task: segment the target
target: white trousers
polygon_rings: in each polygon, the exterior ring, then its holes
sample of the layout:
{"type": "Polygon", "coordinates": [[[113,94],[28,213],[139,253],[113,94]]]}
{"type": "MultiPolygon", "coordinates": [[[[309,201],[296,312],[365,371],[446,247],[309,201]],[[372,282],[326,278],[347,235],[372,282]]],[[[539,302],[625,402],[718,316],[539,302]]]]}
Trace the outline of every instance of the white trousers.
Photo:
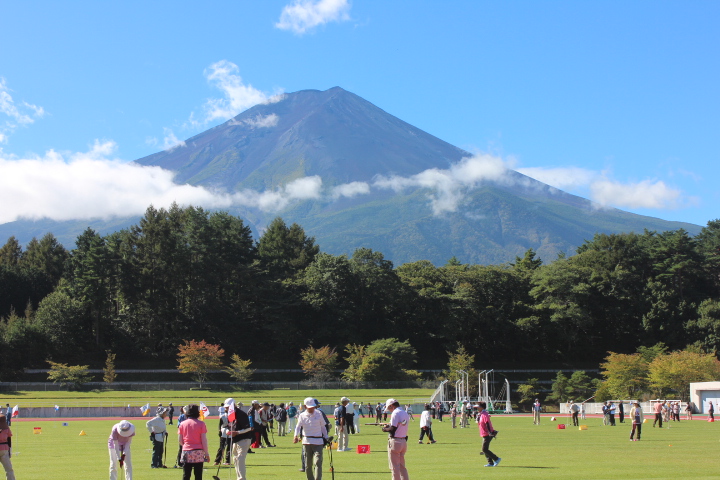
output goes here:
{"type": "MultiPolygon", "coordinates": [[[[117,480],[118,475],[118,471],[119,461],[118,452],[113,448],[109,448],[110,460],[110,480],[117,480]]],[[[124,463],[125,480],[132,480],[132,471],[131,452],[129,447],[124,452],[125,456],[124,463]]]]}

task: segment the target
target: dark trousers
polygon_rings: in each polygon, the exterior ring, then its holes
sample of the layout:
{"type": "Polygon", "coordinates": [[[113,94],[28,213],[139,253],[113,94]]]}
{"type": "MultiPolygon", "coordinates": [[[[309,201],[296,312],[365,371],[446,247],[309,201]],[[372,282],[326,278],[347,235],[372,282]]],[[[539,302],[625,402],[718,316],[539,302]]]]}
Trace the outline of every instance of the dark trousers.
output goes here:
{"type": "Polygon", "coordinates": [[[637,430],[637,439],[639,440],[641,436],[641,432],[642,424],[639,424],[633,423],[630,438],[632,440],[635,433],[637,430]]]}
{"type": "Polygon", "coordinates": [[[217,451],[215,459],[215,463],[221,463],[224,455],[225,458],[224,463],[230,463],[230,452],[232,448],[232,443],[230,438],[220,437],[220,445],[217,451]],[[222,454],[225,449],[225,455],[222,454]]]}
{"type": "Polygon", "coordinates": [[[381,420],[382,414],[381,412],[377,412],[376,415],[376,422],[380,422],[381,420]]]}
{"type": "Polygon", "coordinates": [[[614,414],[610,413],[612,414],[609,414],[609,421],[611,426],[615,426],[616,425],[615,421],[614,414]]]}
{"type": "Polygon", "coordinates": [[[482,452],[486,457],[489,463],[493,463],[499,458],[493,452],[489,450],[489,444],[494,437],[490,436],[483,437],[482,452]]]}
{"type": "Polygon", "coordinates": [[[162,468],[163,464],[162,462],[162,458],[164,442],[160,441],[153,440],[152,441],[153,445],[152,464],[151,462],[152,467],[157,468],[162,468]]]}
{"type": "Polygon", "coordinates": [[[182,453],[182,444],[180,445],[179,446],[176,461],[176,465],[180,466],[181,457],[182,453]]]}
{"type": "Polygon", "coordinates": [[[578,413],[579,412],[573,412],[572,415],[573,426],[579,426],[578,413]]]}
{"type": "Polygon", "coordinates": [[[620,423],[624,423],[624,412],[621,411],[619,414],[619,421],[620,423]]]}
{"type": "Polygon", "coordinates": [[[423,427],[425,428],[421,428],[421,432],[420,434],[419,441],[422,441],[425,435],[427,434],[428,439],[433,443],[434,439],[431,427],[423,427]]]}
{"type": "Polygon", "coordinates": [[[653,424],[653,428],[659,421],[659,427],[662,428],[662,414],[660,413],[656,413],[655,416],[655,420],[653,424]]]}
{"type": "Polygon", "coordinates": [[[261,439],[264,440],[266,446],[270,446],[271,445],[270,441],[268,437],[268,427],[263,425],[256,426],[256,428],[258,428],[260,435],[261,439]]]}
{"type": "Polygon", "coordinates": [[[190,480],[191,472],[194,472],[194,480],[202,480],[203,472],[203,465],[202,461],[197,463],[185,463],[183,467],[183,480],[190,480]]]}
{"type": "Polygon", "coordinates": [[[347,430],[349,434],[355,434],[354,421],[354,415],[356,414],[346,414],[346,418],[345,422],[347,430]]]}
{"type": "Polygon", "coordinates": [[[173,415],[169,415],[169,424],[172,425],[173,423],[173,415]]]}

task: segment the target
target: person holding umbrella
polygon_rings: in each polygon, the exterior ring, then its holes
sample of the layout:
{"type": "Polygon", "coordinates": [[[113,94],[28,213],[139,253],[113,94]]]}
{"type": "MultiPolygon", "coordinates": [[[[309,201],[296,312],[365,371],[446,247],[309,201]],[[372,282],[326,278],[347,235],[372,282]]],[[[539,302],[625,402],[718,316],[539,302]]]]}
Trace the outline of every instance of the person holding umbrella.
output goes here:
{"type": "Polygon", "coordinates": [[[117,465],[119,464],[120,468],[124,468],[125,480],[132,480],[132,467],[130,446],[132,438],[135,434],[135,426],[126,420],[123,420],[113,426],[108,441],[108,446],[110,458],[110,480],[117,480],[117,465]]]}
{"type": "Polygon", "coordinates": [[[166,408],[161,410],[158,410],[156,416],[146,423],[146,427],[150,433],[150,439],[153,446],[153,450],[151,468],[167,468],[163,463],[163,449],[167,435],[167,431],[165,421],[167,414],[166,408]]]}

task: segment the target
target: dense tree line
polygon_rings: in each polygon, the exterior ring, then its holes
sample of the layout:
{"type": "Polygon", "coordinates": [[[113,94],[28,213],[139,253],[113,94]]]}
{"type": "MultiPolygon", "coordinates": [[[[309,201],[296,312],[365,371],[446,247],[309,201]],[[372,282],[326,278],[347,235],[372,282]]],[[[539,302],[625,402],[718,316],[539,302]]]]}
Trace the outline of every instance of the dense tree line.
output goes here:
{"type": "Polygon", "coordinates": [[[171,358],[184,340],[206,340],[254,361],[297,361],[300,349],[308,345],[323,346],[370,345],[375,339],[392,337],[408,341],[417,350],[419,362],[445,364],[446,351],[455,351],[460,344],[479,361],[543,361],[600,362],[609,352],[632,353],[640,346],[662,342],[673,350],[692,344],[706,352],[715,352],[720,344],[720,221],[711,221],[696,238],[682,230],[659,233],[597,235],[579,248],[576,255],[543,264],[531,249],[510,264],[489,266],[463,264],[453,258],[442,267],[423,260],[396,267],[379,252],[362,247],[349,256],[324,253],[298,224],[288,226],[278,217],[256,241],[242,219],[226,213],[174,206],[166,210],[150,207],[136,226],[103,237],[89,228],[78,237],[75,249],[68,251],[50,234],[29,243],[24,251],[12,236],[0,250],[0,348],[5,366],[45,366],[45,360],[70,361],[87,358],[104,359],[108,348],[122,357],[171,358]]]}

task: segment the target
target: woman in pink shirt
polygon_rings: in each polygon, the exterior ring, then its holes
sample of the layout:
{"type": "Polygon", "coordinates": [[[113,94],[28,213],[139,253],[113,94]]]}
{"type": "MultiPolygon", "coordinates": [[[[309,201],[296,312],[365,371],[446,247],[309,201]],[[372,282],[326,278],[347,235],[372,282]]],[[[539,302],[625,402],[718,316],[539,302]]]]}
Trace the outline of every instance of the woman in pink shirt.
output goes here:
{"type": "Polygon", "coordinates": [[[200,413],[198,405],[192,404],[186,407],[187,419],[178,426],[178,434],[179,442],[182,446],[183,480],[190,480],[191,471],[194,471],[194,480],[202,480],[203,467],[203,463],[210,461],[207,437],[206,439],[207,428],[204,422],[199,419],[200,413]]]}
{"type": "Polygon", "coordinates": [[[11,458],[11,441],[12,433],[8,425],[6,416],[0,413],[0,460],[5,470],[7,480],[15,480],[14,472],[10,458],[11,458]]]}

